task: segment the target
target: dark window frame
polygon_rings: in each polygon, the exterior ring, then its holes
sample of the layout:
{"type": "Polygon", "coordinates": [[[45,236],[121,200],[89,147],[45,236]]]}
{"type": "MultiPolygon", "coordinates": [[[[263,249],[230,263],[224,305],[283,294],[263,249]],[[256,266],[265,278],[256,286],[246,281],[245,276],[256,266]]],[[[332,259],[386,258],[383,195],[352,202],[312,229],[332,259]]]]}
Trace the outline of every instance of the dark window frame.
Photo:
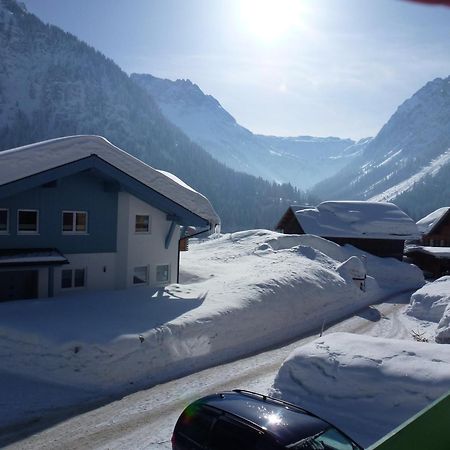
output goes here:
{"type": "Polygon", "coordinates": [[[139,286],[148,285],[150,280],[150,273],[148,264],[143,266],[137,266],[133,267],[133,277],[132,282],[134,286],[139,286]],[[139,277],[135,274],[137,269],[145,269],[145,280],[143,281],[138,281],[139,277]]]}
{"type": "Polygon", "coordinates": [[[63,210],[61,216],[61,224],[62,234],[71,235],[84,235],[88,234],[88,226],[89,216],[88,211],[80,210],[63,210]],[[77,221],[78,215],[85,215],[85,230],[77,230],[77,221]],[[72,219],[71,220],[71,230],[65,230],[64,217],[66,215],[71,215],[72,219]]]}
{"type": "Polygon", "coordinates": [[[152,230],[152,227],[151,218],[150,214],[135,214],[135,233],[138,234],[151,234],[152,230]],[[138,218],[144,218],[143,222],[138,221],[138,218]],[[141,229],[142,225],[146,225],[146,227],[142,228],[141,229]]]}
{"type": "Polygon", "coordinates": [[[39,218],[40,220],[39,210],[35,209],[18,209],[17,212],[17,233],[20,234],[36,235],[39,234],[39,218]],[[36,213],[36,229],[34,230],[21,229],[21,223],[20,219],[21,213],[36,213]]]}
{"type": "MultiPolygon", "coordinates": [[[[77,268],[65,269],[61,269],[61,289],[65,291],[65,290],[76,289],[82,289],[86,288],[87,280],[87,269],[84,267],[75,267],[77,268]],[[64,286],[64,273],[70,273],[70,285],[64,286]],[[77,286],[77,271],[78,273],[82,272],[82,284],[77,286]]],[[[68,279],[66,276],[66,280],[68,279]]],[[[78,277],[78,281],[80,280],[78,277]]]]}
{"type": "MultiPolygon", "coordinates": [[[[171,265],[169,264],[157,264],[155,270],[155,277],[156,283],[168,283],[170,282],[171,272],[171,265]],[[164,268],[167,267],[167,274],[167,279],[159,279],[159,276],[158,278],[160,268],[164,268]]],[[[165,271],[166,269],[162,269],[165,271]]]]}
{"type": "Polygon", "coordinates": [[[7,208],[0,208],[0,212],[5,212],[6,214],[5,229],[1,229],[0,227],[0,234],[9,234],[9,213],[9,209],[7,208]]]}

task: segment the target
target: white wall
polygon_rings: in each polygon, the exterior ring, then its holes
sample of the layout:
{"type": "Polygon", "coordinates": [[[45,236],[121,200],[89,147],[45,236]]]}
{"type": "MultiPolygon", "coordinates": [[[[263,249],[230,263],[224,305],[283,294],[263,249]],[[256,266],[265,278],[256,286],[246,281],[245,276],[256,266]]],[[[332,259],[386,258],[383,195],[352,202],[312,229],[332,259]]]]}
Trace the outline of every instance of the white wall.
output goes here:
{"type": "Polygon", "coordinates": [[[125,192],[119,192],[117,247],[117,267],[116,288],[123,288],[133,286],[133,273],[135,267],[147,266],[149,270],[149,285],[158,286],[175,282],[177,278],[178,258],[178,243],[180,236],[180,226],[176,226],[168,249],[165,248],[165,240],[172,222],[167,220],[166,214],[133,196],[125,192]],[[151,233],[135,233],[135,218],[136,214],[149,215],[151,219],[151,233]],[[156,283],[156,265],[170,265],[170,278],[168,283],[156,283]]]}
{"type": "Polygon", "coordinates": [[[65,254],[70,263],[54,268],[54,296],[72,292],[75,290],[96,290],[113,289],[115,285],[116,267],[116,253],[88,253],[84,254],[65,254]],[[85,288],[61,289],[61,272],[65,269],[85,269],[85,288]]]}

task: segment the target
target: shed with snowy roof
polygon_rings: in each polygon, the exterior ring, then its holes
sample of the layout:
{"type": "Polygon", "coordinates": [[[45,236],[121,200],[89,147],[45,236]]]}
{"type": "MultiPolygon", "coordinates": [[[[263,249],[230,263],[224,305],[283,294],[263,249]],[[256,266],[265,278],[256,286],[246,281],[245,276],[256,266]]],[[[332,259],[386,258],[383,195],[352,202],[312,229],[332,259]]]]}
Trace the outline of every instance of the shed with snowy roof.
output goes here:
{"type": "Polygon", "coordinates": [[[71,136],[38,143],[6,151],[0,153],[0,301],[5,300],[51,296],[79,289],[93,290],[123,288],[142,285],[161,286],[177,281],[179,260],[179,240],[188,226],[194,226],[199,232],[213,229],[220,224],[220,220],[207,198],[195,191],[172,174],[157,170],[130,155],[99,136],[71,136]]]}
{"type": "Polygon", "coordinates": [[[292,206],[288,209],[277,225],[276,230],[288,234],[313,234],[343,245],[348,244],[375,255],[383,257],[392,257],[402,260],[405,240],[417,239],[419,235],[417,227],[413,220],[397,206],[391,203],[387,203],[363,201],[326,201],[315,207],[302,207],[297,210],[292,206]]]}
{"type": "Polygon", "coordinates": [[[435,277],[439,277],[450,272],[450,207],[443,207],[434,211],[418,221],[417,224],[420,235],[419,245],[412,245],[407,248],[405,253],[410,258],[412,262],[418,266],[425,272],[435,277]]]}
{"type": "Polygon", "coordinates": [[[430,246],[408,245],[405,251],[405,254],[410,260],[413,263],[423,270],[426,275],[436,278],[450,274],[450,247],[436,247],[430,246]]]}
{"type": "Polygon", "coordinates": [[[417,222],[418,229],[421,235],[421,244],[425,246],[450,247],[450,207],[442,207],[429,214],[417,222]]]}

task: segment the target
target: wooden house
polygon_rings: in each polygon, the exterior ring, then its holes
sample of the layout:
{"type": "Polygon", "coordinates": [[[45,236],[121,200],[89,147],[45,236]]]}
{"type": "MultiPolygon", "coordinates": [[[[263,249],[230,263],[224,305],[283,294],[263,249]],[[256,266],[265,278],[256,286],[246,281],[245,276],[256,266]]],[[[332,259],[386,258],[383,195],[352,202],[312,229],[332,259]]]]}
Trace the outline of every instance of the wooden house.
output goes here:
{"type": "Polygon", "coordinates": [[[420,244],[424,246],[437,247],[450,247],[450,207],[442,207],[431,213],[417,222],[418,229],[421,235],[420,244]]]}
{"type": "Polygon", "coordinates": [[[384,257],[393,257],[400,260],[403,258],[404,244],[405,240],[415,239],[419,237],[417,227],[413,220],[399,208],[391,203],[360,201],[328,201],[320,204],[316,207],[299,207],[293,206],[289,207],[276,226],[276,230],[288,234],[311,234],[319,236],[341,245],[351,245],[374,255],[384,257]]]}
{"type": "Polygon", "coordinates": [[[450,273],[450,207],[442,207],[431,213],[417,222],[418,229],[421,235],[420,240],[416,241],[421,245],[412,245],[407,248],[405,253],[411,260],[415,264],[425,272],[434,277],[438,277],[450,273]]]}

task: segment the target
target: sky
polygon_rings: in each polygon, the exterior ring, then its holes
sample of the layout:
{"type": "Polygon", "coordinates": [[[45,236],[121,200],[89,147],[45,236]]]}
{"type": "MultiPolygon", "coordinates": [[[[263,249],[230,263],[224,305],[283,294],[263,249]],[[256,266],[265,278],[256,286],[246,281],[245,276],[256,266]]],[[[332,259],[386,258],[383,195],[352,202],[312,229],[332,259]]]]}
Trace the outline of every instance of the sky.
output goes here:
{"type": "Polygon", "coordinates": [[[450,7],[422,5],[401,0],[103,0],[24,0],[27,9],[45,22],[57,25],[91,45],[112,59],[127,73],[149,73],[155,76],[170,79],[190,79],[206,93],[214,96],[239,123],[256,133],[283,136],[305,135],[350,137],[355,139],[375,135],[387,121],[401,103],[429,81],[450,75],[450,7]]]}

